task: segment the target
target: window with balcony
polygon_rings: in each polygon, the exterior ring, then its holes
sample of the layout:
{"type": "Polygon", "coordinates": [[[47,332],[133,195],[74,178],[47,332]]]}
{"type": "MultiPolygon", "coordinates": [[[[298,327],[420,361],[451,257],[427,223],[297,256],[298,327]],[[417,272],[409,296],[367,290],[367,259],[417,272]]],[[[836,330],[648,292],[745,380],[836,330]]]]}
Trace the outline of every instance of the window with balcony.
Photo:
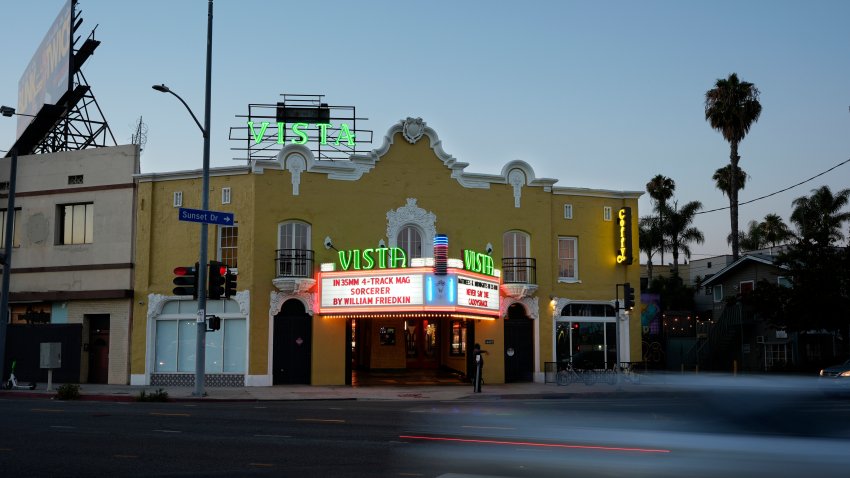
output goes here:
{"type": "Polygon", "coordinates": [[[231,188],[229,187],[224,187],[221,191],[222,195],[221,196],[221,203],[224,204],[230,204],[231,202],[231,188]]]}
{"type": "Polygon", "coordinates": [[[577,237],[558,237],[558,244],[559,276],[559,281],[564,282],[574,282],[578,281],[577,256],[577,237]]]}
{"type": "Polygon", "coordinates": [[[523,284],[536,283],[536,267],[535,260],[530,257],[530,236],[524,232],[518,231],[508,231],[503,236],[503,252],[502,257],[503,283],[518,283],[523,284]]]}
{"type": "Polygon", "coordinates": [[[277,271],[279,277],[312,277],[312,252],[310,248],[311,240],[311,225],[298,221],[291,221],[280,224],[279,231],[277,262],[278,266],[277,271]]]}
{"type": "Polygon", "coordinates": [[[62,245],[79,244],[88,244],[93,242],[93,203],[84,203],[82,204],[70,204],[58,206],[59,225],[59,237],[57,242],[62,245]]]}

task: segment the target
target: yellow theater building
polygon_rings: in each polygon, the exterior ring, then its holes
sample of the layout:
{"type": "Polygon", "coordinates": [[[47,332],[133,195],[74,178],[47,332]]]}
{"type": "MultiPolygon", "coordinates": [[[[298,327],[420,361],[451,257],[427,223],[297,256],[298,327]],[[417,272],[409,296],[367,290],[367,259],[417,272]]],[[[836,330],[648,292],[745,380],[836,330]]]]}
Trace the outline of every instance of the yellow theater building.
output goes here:
{"type": "MultiPolygon", "coordinates": [[[[445,151],[437,133],[419,118],[408,118],[391,126],[377,149],[341,160],[320,160],[296,135],[280,143],[274,156],[238,167],[214,168],[210,171],[209,209],[234,214],[235,224],[209,227],[209,257],[234,271],[237,291],[230,298],[208,299],[206,314],[221,318],[220,329],[206,333],[205,383],[210,386],[265,386],[296,383],[323,385],[349,385],[359,372],[434,369],[470,374],[474,343],[486,350],[485,383],[544,381],[547,364],[597,354],[604,365],[641,360],[640,318],[623,309],[623,283],[639,284],[637,204],[641,192],[558,186],[555,179],[537,178],[531,165],[523,161],[508,161],[498,174],[477,174],[445,151]]],[[[131,385],[188,385],[194,384],[197,302],[189,295],[174,295],[174,267],[193,265],[198,259],[198,224],[179,220],[181,208],[200,208],[201,170],[139,175],[135,265],[135,296],[131,343],[131,385]]]]}

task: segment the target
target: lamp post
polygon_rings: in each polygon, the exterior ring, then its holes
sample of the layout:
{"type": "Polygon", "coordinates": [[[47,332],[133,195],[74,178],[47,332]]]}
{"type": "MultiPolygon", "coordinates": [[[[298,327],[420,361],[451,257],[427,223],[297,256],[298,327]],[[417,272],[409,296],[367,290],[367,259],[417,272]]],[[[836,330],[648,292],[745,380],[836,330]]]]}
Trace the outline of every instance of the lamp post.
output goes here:
{"type": "MultiPolygon", "coordinates": [[[[205,370],[205,346],[208,260],[208,223],[201,223],[198,280],[198,315],[196,321],[197,328],[196,350],[195,385],[193,395],[197,397],[205,396],[204,388],[205,370]]],[[[151,87],[158,91],[172,94],[185,106],[201,131],[204,139],[203,152],[202,197],[202,210],[209,210],[209,183],[210,127],[211,81],[212,36],[213,14],[213,0],[208,0],[208,28],[206,58],[205,117],[203,126],[183,99],[163,84],[151,87]]]]}
{"type": "MultiPolygon", "coordinates": [[[[4,375],[6,331],[9,318],[9,299],[13,241],[15,209],[15,199],[17,156],[17,144],[14,144],[9,152],[11,158],[7,207],[5,221],[4,251],[0,257],[0,262],[3,266],[2,287],[2,298],[0,298],[0,380],[4,375]]],[[[15,109],[7,106],[1,106],[0,115],[11,118],[15,113],[15,109]]]]}

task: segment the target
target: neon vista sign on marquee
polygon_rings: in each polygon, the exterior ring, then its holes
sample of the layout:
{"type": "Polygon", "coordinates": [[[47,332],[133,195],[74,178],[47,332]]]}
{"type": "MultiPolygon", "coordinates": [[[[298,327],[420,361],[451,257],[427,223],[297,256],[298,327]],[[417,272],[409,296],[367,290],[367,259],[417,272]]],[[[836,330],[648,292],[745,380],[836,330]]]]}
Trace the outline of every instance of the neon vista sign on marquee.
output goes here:
{"type": "Polygon", "coordinates": [[[335,264],[323,264],[319,279],[320,313],[362,313],[386,311],[399,312],[458,312],[497,316],[500,308],[500,292],[499,271],[494,269],[491,256],[464,249],[464,260],[446,258],[448,244],[445,235],[439,235],[435,240],[435,258],[415,258],[408,264],[403,248],[386,247],[357,250],[344,250],[338,252],[340,270],[336,270],[335,264]]]}
{"type": "MultiPolygon", "coordinates": [[[[312,126],[318,128],[319,134],[319,143],[325,145],[329,143],[328,131],[334,126],[329,123],[306,123],[299,122],[291,124],[290,131],[294,137],[289,142],[293,144],[305,144],[309,141],[307,129],[312,126]]],[[[342,123],[339,127],[339,132],[332,142],[335,146],[339,146],[342,142],[348,146],[355,147],[355,135],[351,130],[348,124],[342,123]]],[[[252,138],[257,145],[262,142],[268,127],[271,123],[267,121],[261,122],[258,131],[253,121],[248,121],[247,124],[252,138]]],[[[285,122],[277,122],[277,144],[285,144],[287,128],[285,122]]]]}

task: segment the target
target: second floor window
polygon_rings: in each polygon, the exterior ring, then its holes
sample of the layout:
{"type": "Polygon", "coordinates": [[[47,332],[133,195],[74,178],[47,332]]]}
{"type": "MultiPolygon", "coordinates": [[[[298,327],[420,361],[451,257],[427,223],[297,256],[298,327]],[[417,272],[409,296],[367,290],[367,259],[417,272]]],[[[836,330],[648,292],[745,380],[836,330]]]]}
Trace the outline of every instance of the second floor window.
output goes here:
{"type": "Polygon", "coordinates": [[[312,253],[310,249],[311,239],[311,225],[301,222],[293,221],[282,223],[279,227],[278,276],[287,277],[307,277],[312,274],[312,253]]]}
{"type": "Polygon", "coordinates": [[[221,262],[232,268],[237,268],[237,253],[238,231],[238,225],[234,225],[232,226],[219,226],[219,236],[218,240],[219,248],[219,253],[218,255],[221,262]]]}
{"type": "Polygon", "coordinates": [[[173,207],[182,207],[183,203],[183,195],[182,191],[175,191],[173,194],[173,207]]]}
{"type": "MultiPolygon", "coordinates": [[[[14,216],[13,231],[12,239],[13,239],[12,247],[20,247],[19,228],[19,221],[20,223],[19,215],[20,209],[16,207],[14,216]]],[[[5,248],[5,237],[7,214],[7,210],[5,209],[0,210],[0,249],[5,248]]]]}
{"type": "Polygon", "coordinates": [[[87,244],[93,242],[93,203],[87,203],[85,204],[75,204],[61,205],[58,207],[60,227],[58,243],[63,245],[72,244],[87,244]]]}
{"type": "Polygon", "coordinates": [[[577,238],[573,237],[558,237],[559,280],[574,281],[578,279],[577,272],[577,238]]]}
{"type": "Polygon", "coordinates": [[[528,234],[520,231],[508,231],[503,236],[503,253],[502,251],[504,282],[512,283],[517,282],[522,283],[526,283],[528,279],[528,260],[530,256],[529,245],[530,243],[528,234]]]}
{"type": "Polygon", "coordinates": [[[410,260],[409,259],[422,257],[422,241],[420,231],[412,226],[405,226],[399,233],[397,239],[397,246],[404,250],[407,256],[408,265],[410,260]]]}

